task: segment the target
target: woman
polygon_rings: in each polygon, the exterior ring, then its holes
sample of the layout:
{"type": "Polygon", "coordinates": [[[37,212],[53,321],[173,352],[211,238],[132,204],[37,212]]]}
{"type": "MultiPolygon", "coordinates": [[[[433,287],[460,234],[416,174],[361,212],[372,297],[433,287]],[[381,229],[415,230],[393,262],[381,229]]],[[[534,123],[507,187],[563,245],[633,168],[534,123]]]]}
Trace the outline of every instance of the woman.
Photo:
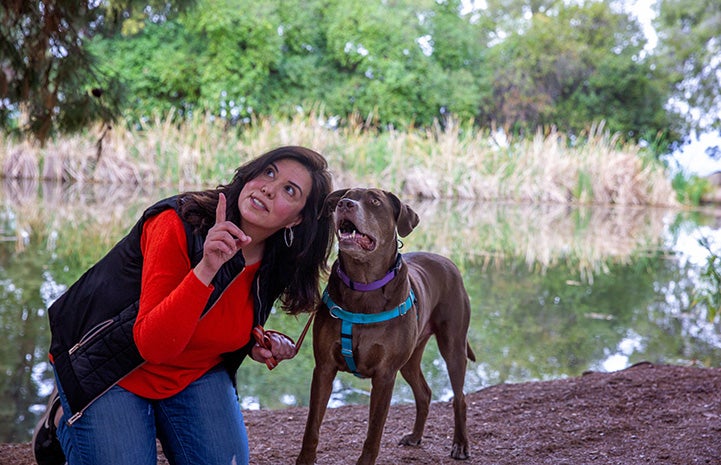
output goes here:
{"type": "Polygon", "coordinates": [[[211,190],[185,193],[150,206],[127,236],[65,292],[49,309],[52,336],[50,356],[56,374],[57,390],[33,439],[36,460],[40,465],[63,463],[66,457],[70,465],[156,464],[156,437],[161,441],[166,458],[173,464],[240,464],[249,462],[247,438],[235,388],[235,373],[246,355],[259,362],[288,359],[296,353],[288,340],[273,335],[269,350],[252,341],[251,328],[265,323],[274,302],[279,298],[284,311],[293,314],[312,310],[319,301],[319,285],[330,251],[330,218],[322,213],[323,201],[332,188],[326,161],[320,154],[303,147],[279,147],[238,168],[231,183],[211,190]]]}

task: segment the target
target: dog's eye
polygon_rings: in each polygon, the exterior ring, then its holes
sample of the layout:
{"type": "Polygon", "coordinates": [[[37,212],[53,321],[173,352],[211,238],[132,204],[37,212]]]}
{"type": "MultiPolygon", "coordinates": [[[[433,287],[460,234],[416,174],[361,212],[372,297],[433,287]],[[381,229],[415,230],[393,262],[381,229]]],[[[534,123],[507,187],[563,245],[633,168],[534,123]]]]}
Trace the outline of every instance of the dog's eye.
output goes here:
{"type": "Polygon", "coordinates": [[[374,206],[380,206],[381,204],[381,203],[380,199],[374,197],[370,199],[371,204],[374,206]]]}

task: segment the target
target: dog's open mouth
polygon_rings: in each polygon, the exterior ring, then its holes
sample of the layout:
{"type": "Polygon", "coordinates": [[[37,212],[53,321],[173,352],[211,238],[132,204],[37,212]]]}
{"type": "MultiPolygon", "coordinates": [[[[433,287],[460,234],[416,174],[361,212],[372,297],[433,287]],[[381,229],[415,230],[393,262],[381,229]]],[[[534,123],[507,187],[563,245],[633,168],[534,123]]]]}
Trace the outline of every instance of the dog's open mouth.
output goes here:
{"type": "Polygon", "coordinates": [[[373,250],[375,247],[375,240],[371,237],[359,231],[353,222],[346,220],[342,220],[339,225],[337,233],[338,235],[339,245],[346,246],[350,244],[354,244],[363,249],[369,251],[373,250]]]}

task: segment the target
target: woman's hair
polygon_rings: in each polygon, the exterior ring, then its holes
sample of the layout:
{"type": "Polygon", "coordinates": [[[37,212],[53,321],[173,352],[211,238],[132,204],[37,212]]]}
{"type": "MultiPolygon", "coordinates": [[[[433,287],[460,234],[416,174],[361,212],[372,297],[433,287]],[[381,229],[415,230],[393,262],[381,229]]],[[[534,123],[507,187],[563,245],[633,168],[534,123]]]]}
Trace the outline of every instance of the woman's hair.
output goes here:
{"type": "Polygon", "coordinates": [[[284,311],[294,314],[312,310],[320,301],[320,278],[328,273],[328,260],[331,250],[331,217],[323,212],[324,199],[332,191],[332,182],[326,159],[318,153],[310,149],[297,146],[283,146],[270,151],[239,167],[230,183],[208,190],[183,193],[179,198],[180,212],[183,219],[194,227],[195,232],[205,235],[215,223],[215,211],[220,193],[224,193],[227,200],[226,219],[240,226],[240,215],[238,205],[240,193],[246,183],[261,174],[270,164],[283,159],[292,159],[302,164],[310,174],[312,185],[301,214],[302,222],[293,228],[294,239],[290,248],[285,243],[282,229],[266,239],[264,257],[272,254],[274,258],[273,275],[268,284],[276,291],[273,295],[279,295],[284,311]]]}

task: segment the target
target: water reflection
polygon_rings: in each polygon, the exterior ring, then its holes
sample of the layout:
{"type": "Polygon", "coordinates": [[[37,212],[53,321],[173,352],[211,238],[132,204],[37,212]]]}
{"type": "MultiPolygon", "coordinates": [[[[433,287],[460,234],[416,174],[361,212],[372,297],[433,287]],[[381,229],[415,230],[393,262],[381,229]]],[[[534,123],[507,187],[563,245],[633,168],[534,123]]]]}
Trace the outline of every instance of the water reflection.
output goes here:
{"type": "MultiPolygon", "coordinates": [[[[430,203],[411,202],[421,217],[420,227],[404,240],[404,250],[429,250],[451,256],[461,268],[473,306],[470,339],[479,362],[470,364],[465,390],[473,391],[498,383],[548,379],[578,375],[587,370],[617,370],[642,360],[663,363],[719,365],[719,330],[700,313],[688,311],[704,257],[690,259],[686,249],[699,234],[712,235],[720,230],[711,211],[692,214],[671,210],[630,207],[619,208],[439,201],[430,203]]],[[[0,441],[26,442],[53,385],[46,355],[49,339],[46,309],[58,295],[123,235],[147,205],[170,193],[107,185],[63,186],[32,181],[3,183],[0,193],[0,326],[5,344],[0,347],[0,362],[4,375],[0,382],[0,441]]],[[[238,381],[244,408],[280,408],[291,405],[307,405],[313,363],[310,339],[297,357],[269,373],[264,365],[248,362],[239,371],[238,381]]],[[[451,395],[443,362],[431,340],[422,363],[435,399],[448,399],[451,395]]],[[[342,373],[335,383],[331,406],[368,402],[370,383],[342,373]]],[[[275,315],[267,326],[298,336],[306,319],[275,315]]],[[[393,401],[412,401],[411,391],[399,376],[393,401]]]]}

